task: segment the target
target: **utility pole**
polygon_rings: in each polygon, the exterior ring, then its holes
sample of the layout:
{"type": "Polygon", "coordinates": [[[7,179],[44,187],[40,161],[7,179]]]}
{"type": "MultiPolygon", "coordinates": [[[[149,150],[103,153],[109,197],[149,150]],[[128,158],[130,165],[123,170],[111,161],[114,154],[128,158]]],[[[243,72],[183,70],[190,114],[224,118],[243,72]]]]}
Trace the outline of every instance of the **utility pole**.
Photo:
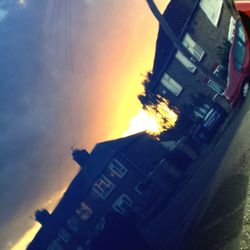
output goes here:
{"type": "Polygon", "coordinates": [[[197,60],[182,43],[172,30],[168,23],[162,15],[155,4],[153,0],[146,0],[152,12],[158,21],[160,25],[168,37],[172,40],[174,47],[180,51],[189,61],[193,63],[196,68],[204,75],[209,79],[210,79],[214,82],[224,86],[227,84],[225,82],[213,74],[213,73],[206,69],[207,68],[197,60]]]}

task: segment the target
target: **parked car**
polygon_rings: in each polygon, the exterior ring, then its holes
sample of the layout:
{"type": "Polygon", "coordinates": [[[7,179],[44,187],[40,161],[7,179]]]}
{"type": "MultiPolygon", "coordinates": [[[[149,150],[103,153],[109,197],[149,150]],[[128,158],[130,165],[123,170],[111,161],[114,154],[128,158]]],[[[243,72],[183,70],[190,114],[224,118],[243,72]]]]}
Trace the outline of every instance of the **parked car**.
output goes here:
{"type": "Polygon", "coordinates": [[[249,16],[250,16],[250,3],[249,1],[235,0],[235,2],[234,3],[237,10],[245,13],[249,16]]]}
{"type": "Polygon", "coordinates": [[[233,40],[229,56],[229,62],[228,75],[227,86],[224,92],[225,98],[229,101],[232,106],[234,106],[238,103],[241,98],[246,98],[249,91],[250,83],[250,43],[247,35],[241,20],[239,16],[236,21],[233,40]]]}
{"type": "Polygon", "coordinates": [[[219,128],[224,122],[228,114],[227,113],[219,104],[215,103],[214,103],[207,112],[204,117],[199,120],[191,129],[188,136],[189,140],[188,141],[189,144],[194,147],[198,147],[202,145],[202,144],[206,144],[210,143],[219,128]]]}

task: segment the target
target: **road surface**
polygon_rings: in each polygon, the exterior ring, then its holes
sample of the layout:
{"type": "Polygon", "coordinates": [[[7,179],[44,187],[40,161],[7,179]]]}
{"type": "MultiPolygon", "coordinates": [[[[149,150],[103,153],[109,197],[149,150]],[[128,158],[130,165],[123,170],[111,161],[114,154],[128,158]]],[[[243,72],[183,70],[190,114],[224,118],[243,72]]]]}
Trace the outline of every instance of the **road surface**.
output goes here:
{"type": "Polygon", "coordinates": [[[244,104],[238,108],[233,113],[228,119],[219,133],[207,149],[204,150],[203,155],[190,170],[188,175],[175,194],[172,199],[148,225],[144,230],[144,234],[151,238],[151,243],[154,249],[203,249],[239,249],[239,239],[245,206],[245,199],[247,195],[248,178],[248,174],[250,154],[250,131],[247,130],[250,125],[250,97],[248,97],[244,104]],[[192,246],[188,247],[189,242],[192,246]]]}

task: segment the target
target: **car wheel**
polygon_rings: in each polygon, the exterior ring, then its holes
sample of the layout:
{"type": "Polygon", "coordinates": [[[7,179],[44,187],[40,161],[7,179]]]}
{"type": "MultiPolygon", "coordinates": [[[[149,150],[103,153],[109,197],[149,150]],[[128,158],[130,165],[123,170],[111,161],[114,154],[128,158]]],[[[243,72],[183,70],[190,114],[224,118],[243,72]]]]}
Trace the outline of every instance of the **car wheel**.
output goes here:
{"type": "Polygon", "coordinates": [[[247,97],[249,91],[250,85],[249,80],[245,82],[242,87],[242,97],[245,98],[247,97]]]}

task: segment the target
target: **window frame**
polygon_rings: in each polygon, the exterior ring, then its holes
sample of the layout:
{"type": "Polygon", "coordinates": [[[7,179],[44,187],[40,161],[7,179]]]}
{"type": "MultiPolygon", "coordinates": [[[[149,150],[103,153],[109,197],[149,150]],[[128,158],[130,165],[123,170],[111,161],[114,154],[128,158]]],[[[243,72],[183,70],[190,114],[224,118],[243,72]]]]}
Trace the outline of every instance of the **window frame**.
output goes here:
{"type": "Polygon", "coordinates": [[[122,215],[124,215],[128,210],[128,209],[132,207],[133,203],[133,202],[129,197],[127,194],[124,193],[121,195],[113,202],[112,207],[114,210],[122,215]],[[127,208],[122,207],[122,205],[125,203],[126,204],[127,208]],[[122,202],[120,201],[125,201],[126,200],[126,202],[122,202]],[[125,200],[124,199],[125,197],[125,200]]]}
{"type": "Polygon", "coordinates": [[[117,177],[122,178],[127,174],[128,170],[121,162],[116,159],[114,159],[109,165],[108,167],[110,171],[116,175],[117,177]]]}
{"type": "Polygon", "coordinates": [[[115,187],[115,184],[106,177],[107,176],[101,175],[97,181],[94,184],[92,188],[94,192],[98,194],[103,200],[107,199],[115,187]],[[103,186],[102,188],[103,183],[105,187],[108,188],[108,191],[104,191],[103,186]]]}
{"type": "Polygon", "coordinates": [[[235,39],[233,45],[233,60],[234,66],[237,71],[240,71],[243,65],[246,53],[247,48],[246,47],[246,38],[243,27],[241,22],[238,22],[236,25],[235,39]],[[243,57],[241,58],[239,58],[239,50],[236,51],[236,49],[243,49],[243,57]],[[241,33],[240,32],[242,32],[243,36],[242,35],[238,35],[241,33]],[[245,38],[243,39],[241,38],[245,38]]]}
{"type": "Polygon", "coordinates": [[[205,50],[197,43],[194,40],[189,33],[186,33],[182,41],[183,46],[185,46],[190,53],[199,61],[200,61],[204,58],[205,54],[205,50]]]}
{"type": "Polygon", "coordinates": [[[93,214],[93,210],[84,202],[81,202],[80,206],[76,209],[76,213],[82,221],[86,221],[89,220],[89,219],[92,215],[93,214]]]}
{"type": "Polygon", "coordinates": [[[178,97],[181,93],[183,91],[183,87],[176,81],[166,73],[165,72],[161,79],[161,84],[173,94],[178,97]]]}
{"type": "Polygon", "coordinates": [[[191,62],[178,50],[175,55],[175,57],[189,72],[194,73],[195,73],[197,68],[196,68],[192,62],[191,62]]]}
{"type": "Polygon", "coordinates": [[[138,194],[143,195],[146,191],[147,190],[149,189],[152,183],[152,181],[148,179],[146,180],[144,180],[138,183],[134,188],[134,189],[138,194]],[[145,187],[143,191],[141,191],[138,187],[141,185],[145,185],[145,187]]]}

